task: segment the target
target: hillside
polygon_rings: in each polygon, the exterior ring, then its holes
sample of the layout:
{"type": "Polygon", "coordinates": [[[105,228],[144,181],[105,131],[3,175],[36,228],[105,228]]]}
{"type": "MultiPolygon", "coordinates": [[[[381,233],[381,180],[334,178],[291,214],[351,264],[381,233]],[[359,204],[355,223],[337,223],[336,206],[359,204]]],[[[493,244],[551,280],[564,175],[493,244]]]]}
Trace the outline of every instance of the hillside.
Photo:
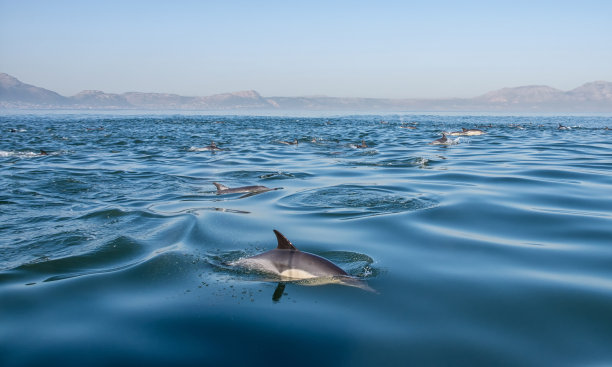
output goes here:
{"type": "Polygon", "coordinates": [[[46,89],[23,83],[10,75],[2,73],[0,77],[0,108],[31,109],[63,108],[80,109],[129,109],[152,110],[197,110],[220,111],[243,110],[330,111],[379,111],[383,112],[402,111],[465,111],[518,112],[612,112],[612,83],[604,81],[590,82],[569,91],[564,91],[543,85],[523,86],[495,90],[473,98],[435,99],[348,98],[320,96],[298,97],[263,97],[258,92],[251,90],[205,96],[183,96],[174,94],[133,92],[115,94],[92,90],[83,91],[73,96],[67,97],[46,89]]]}

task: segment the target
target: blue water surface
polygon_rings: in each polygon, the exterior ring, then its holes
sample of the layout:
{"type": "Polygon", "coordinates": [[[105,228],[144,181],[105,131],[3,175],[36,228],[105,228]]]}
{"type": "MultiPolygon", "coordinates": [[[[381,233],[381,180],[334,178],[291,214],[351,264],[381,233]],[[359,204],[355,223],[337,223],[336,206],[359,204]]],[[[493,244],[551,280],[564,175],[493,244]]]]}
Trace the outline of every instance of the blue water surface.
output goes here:
{"type": "Polygon", "coordinates": [[[369,366],[390,365],[441,366],[612,366],[612,132],[611,117],[419,115],[288,117],[181,115],[76,114],[72,113],[2,115],[0,124],[0,366],[195,365],[199,366],[250,365],[369,366]],[[282,283],[251,271],[230,266],[232,261],[276,247],[275,228],[301,249],[327,258],[376,291],[341,285],[316,286],[292,282],[282,283]],[[216,195],[215,181],[230,187],[257,185],[283,189],[252,195],[216,195]],[[479,136],[451,136],[447,145],[429,145],[443,133],[463,128],[479,128],[487,133],[479,136]],[[211,152],[200,149],[213,142],[225,150],[211,152]],[[297,146],[279,143],[298,139],[297,146]],[[356,148],[364,140],[368,148],[356,148]]]}

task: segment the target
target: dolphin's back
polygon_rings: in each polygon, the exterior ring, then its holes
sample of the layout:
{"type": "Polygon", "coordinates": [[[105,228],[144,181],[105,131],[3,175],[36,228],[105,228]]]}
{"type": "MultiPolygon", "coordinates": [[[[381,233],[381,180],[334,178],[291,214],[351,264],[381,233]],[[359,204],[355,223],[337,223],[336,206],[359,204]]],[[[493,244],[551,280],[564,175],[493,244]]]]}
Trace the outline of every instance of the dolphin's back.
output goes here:
{"type": "Polygon", "coordinates": [[[225,194],[240,193],[261,192],[275,190],[264,186],[247,186],[231,188],[216,182],[213,182],[217,189],[217,194],[225,194]]]}
{"type": "Polygon", "coordinates": [[[345,271],[331,262],[319,256],[309,253],[291,249],[274,249],[258,255],[244,259],[239,261],[239,264],[245,266],[267,272],[273,273],[283,277],[295,279],[304,279],[318,277],[349,276],[345,271]]]}

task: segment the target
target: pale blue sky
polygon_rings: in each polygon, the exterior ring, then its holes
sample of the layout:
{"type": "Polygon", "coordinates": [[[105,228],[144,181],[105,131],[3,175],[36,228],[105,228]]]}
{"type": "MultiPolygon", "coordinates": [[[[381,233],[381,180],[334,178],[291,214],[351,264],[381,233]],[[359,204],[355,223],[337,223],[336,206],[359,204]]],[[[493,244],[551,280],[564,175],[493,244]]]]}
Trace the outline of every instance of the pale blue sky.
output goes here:
{"type": "Polygon", "coordinates": [[[612,80],[612,1],[521,1],[333,1],[144,1],[0,0],[0,72],[6,72],[26,82],[54,90],[64,95],[72,95],[84,89],[96,89],[116,93],[129,91],[164,92],[186,95],[207,95],[253,88],[265,96],[315,95],[410,98],[472,97],[500,87],[541,84],[567,90],[593,80],[612,80]]]}

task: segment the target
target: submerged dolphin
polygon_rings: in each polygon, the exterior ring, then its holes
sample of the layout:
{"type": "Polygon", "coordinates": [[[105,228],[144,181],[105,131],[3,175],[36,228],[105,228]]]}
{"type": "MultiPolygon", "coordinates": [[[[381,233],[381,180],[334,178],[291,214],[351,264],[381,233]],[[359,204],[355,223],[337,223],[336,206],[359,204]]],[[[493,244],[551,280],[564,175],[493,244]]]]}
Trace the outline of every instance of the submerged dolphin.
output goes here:
{"type": "Polygon", "coordinates": [[[188,150],[193,151],[220,151],[225,150],[227,149],[219,148],[214,141],[211,141],[211,144],[207,146],[203,147],[192,147],[188,150]]]}
{"type": "Polygon", "coordinates": [[[252,194],[261,193],[269,191],[277,190],[281,189],[280,187],[276,188],[269,188],[265,186],[247,186],[232,188],[228,187],[216,182],[213,182],[217,189],[217,195],[229,194],[238,193],[248,193],[252,194]]]}
{"type": "Polygon", "coordinates": [[[351,144],[350,146],[357,149],[363,148],[367,148],[368,146],[366,142],[364,141],[366,140],[362,140],[361,143],[362,144],[356,144],[358,145],[351,144]]]}
{"type": "Polygon", "coordinates": [[[291,142],[287,141],[278,141],[278,143],[288,145],[297,145],[299,144],[298,140],[294,138],[295,139],[291,142]]]}
{"type": "Polygon", "coordinates": [[[316,255],[298,250],[286,237],[276,230],[274,230],[278,243],[277,248],[257,255],[239,260],[232,263],[230,265],[248,268],[279,276],[281,281],[294,281],[303,280],[302,284],[309,285],[320,285],[324,284],[337,283],[373,291],[369,286],[348,274],[342,269],[328,260],[316,255]]]}

